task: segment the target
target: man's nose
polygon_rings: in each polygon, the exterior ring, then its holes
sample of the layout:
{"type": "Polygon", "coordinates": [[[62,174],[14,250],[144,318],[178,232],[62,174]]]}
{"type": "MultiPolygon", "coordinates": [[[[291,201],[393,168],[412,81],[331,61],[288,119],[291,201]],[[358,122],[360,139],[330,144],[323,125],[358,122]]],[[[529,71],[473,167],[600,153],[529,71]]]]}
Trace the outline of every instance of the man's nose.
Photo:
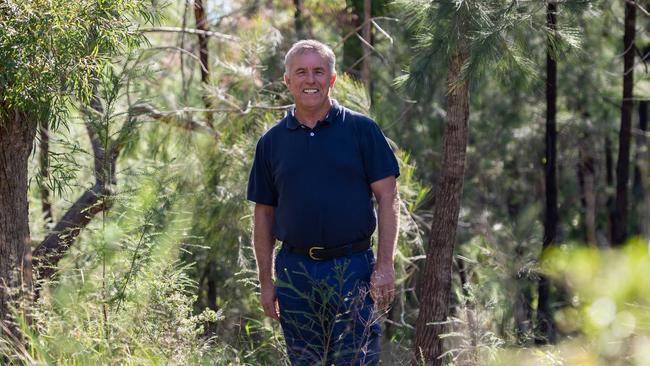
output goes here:
{"type": "Polygon", "coordinates": [[[306,81],[310,83],[314,81],[315,80],[313,72],[308,72],[307,75],[306,81]]]}

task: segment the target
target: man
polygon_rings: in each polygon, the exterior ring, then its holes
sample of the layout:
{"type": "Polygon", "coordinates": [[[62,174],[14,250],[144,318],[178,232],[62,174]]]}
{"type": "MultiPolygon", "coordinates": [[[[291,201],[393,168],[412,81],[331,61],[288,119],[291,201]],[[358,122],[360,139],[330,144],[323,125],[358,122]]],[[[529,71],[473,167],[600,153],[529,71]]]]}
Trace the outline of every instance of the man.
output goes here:
{"type": "Polygon", "coordinates": [[[285,82],[296,103],[285,117],[262,136],[258,142],[248,187],[248,199],[256,203],[254,215],[254,244],[261,290],[261,303],[266,315],[280,321],[292,365],[376,365],[379,357],[379,327],[375,303],[380,309],[390,304],[394,295],[394,250],[397,238],[399,209],[396,179],[399,175],[398,163],[379,127],[370,118],[341,106],[328,95],[336,80],[335,56],[329,47],[313,39],[295,43],[285,57],[285,82]],[[370,238],[378,224],[379,232],[376,264],[370,238]],[[273,251],[276,238],[283,244],[275,259],[276,282],[273,281],[273,251]],[[378,221],[375,216],[372,200],[373,194],[378,204],[378,221]]]}

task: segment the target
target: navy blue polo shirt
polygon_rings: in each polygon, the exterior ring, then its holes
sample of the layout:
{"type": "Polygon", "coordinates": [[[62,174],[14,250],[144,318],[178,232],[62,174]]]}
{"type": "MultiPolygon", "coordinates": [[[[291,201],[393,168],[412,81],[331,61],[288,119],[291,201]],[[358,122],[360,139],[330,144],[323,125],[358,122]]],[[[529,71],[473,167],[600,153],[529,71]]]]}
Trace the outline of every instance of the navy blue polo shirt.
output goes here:
{"type": "Polygon", "coordinates": [[[372,202],[371,182],[390,176],[399,176],[399,167],[395,157],[378,125],[370,118],[341,106],[333,99],[333,106],[327,116],[312,129],[299,123],[291,111],[259,139],[249,180],[247,197],[250,201],[275,207],[274,213],[273,234],[277,239],[295,246],[314,246],[333,247],[361,240],[371,236],[376,226],[376,216],[372,202]]]}

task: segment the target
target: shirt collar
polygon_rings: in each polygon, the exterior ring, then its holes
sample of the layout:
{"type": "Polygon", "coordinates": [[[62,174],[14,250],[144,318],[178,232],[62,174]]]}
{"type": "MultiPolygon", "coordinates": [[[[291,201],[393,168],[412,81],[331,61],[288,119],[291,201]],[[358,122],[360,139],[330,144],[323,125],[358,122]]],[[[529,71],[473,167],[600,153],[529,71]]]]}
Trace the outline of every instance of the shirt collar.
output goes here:
{"type": "MultiPolygon", "coordinates": [[[[335,99],[331,99],[332,107],[323,120],[317,122],[317,125],[321,124],[326,125],[334,124],[338,119],[341,113],[341,108],[338,103],[335,99]]],[[[286,128],[290,130],[296,130],[301,124],[295,116],[295,105],[287,110],[286,128]]]]}

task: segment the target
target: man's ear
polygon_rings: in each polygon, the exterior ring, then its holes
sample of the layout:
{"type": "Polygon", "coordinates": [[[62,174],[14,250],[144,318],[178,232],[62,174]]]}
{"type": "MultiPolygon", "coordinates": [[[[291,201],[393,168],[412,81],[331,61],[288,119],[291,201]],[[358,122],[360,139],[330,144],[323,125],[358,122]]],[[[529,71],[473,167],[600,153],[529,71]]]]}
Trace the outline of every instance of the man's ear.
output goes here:
{"type": "Polygon", "coordinates": [[[283,76],[283,78],[284,82],[287,87],[289,86],[290,80],[287,74],[285,73],[283,76]]]}
{"type": "Polygon", "coordinates": [[[330,88],[333,87],[334,84],[336,80],[337,76],[337,74],[335,73],[333,73],[330,80],[329,85],[330,88]]]}

